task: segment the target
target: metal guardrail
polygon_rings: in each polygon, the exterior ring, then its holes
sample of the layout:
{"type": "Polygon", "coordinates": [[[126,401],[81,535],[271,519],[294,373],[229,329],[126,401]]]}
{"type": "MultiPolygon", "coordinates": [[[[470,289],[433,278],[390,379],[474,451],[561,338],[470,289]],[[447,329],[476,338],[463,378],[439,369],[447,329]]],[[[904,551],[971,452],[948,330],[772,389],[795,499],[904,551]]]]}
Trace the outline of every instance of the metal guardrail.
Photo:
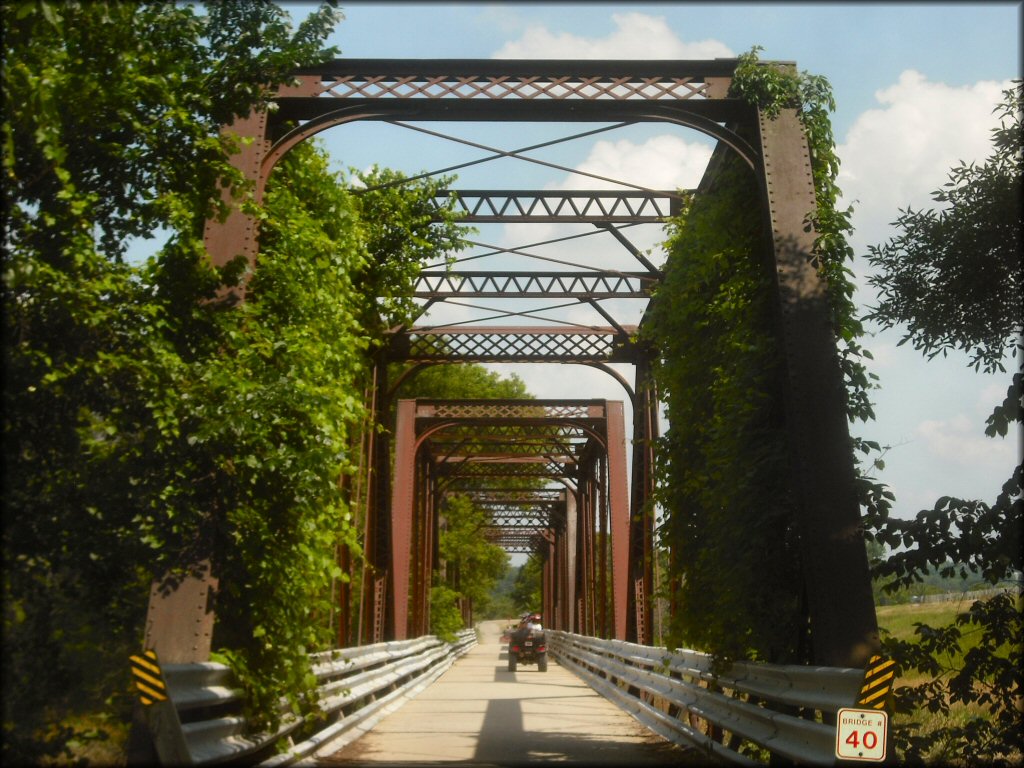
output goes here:
{"type": "Polygon", "coordinates": [[[855,706],[864,678],[864,670],[854,669],[736,662],[723,671],[713,671],[711,655],[685,650],[672,651],[613,640],[605,640],[555,631],[548,631],[548,649],[561,665],[575,672],[592,687],[654,731],[674,743],[697,748],[733,764],[764,766],[763,762],[740,752],[744,745],[752,744],[799,764],[829,765],[835,763],[836,731],[833,718],[839,708],[855,706]]]}
{"type": "Polygon", "coordinates": [[[335,752],[374,726],[378,720],[409,698],[419,693],[477,643],[475,630],[464,630],[451,645],[433,636],[323,652],[311,656],[324,720],[320,730],[296,744],[291,740],[303,722],[282,702],[282,726],[273,734],[248,734],[245,718],[241,716],[242,692],[234,687],[230,668],[219,663],[169,664],[161,667],[171,705],[148,719],[154,747],[161,765],[213,765],[235,763],[272,767],[289,765],[303,759],[335,752]]]}

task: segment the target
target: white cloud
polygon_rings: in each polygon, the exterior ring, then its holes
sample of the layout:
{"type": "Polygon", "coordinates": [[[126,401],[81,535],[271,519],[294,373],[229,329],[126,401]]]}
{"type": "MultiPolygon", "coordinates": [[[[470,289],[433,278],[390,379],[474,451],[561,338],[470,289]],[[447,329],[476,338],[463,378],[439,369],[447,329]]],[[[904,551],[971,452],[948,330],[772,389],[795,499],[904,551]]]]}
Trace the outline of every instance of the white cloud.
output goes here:
{"type": "Polygon", "coordinates": [[[694,42],[683,42],[668,25],[664,17],[635,13],[618,13],[611,16],[616,29],[605,38],[586,38],[566,32],[555,33],[540,25],[529,26],[519,39],[507,43],[494,54],[494,58],[622,59],[693,59],[732,58],[735,54],[721,42],[711,39],[694,42]]]}
{"type": "Polygon", "coordinates": [[[876,92],[875,97],[882,106],[860,115],[837,150],[842,164],[837,182],[843,191],[845,203],[853,203],[857,241],[876,245],[888,238],[889,224],[897,217],[900,208],[936,207],[929,195],[947,181],[948,170],[961,162],[982,161],[991,153],[990,130],[997,125],[992,111],[1011,82],[982,81],[969,86],[957,87],[930,81],[919,72],[908,70],[902,73],[897,83],[876,92]]]}
{"type": "MultiPolygon", "coordinates": [[[[711,145],[699,139],[690,141],[671,134],[661,134],[637,141],[627,139],[595,141],[587,156],[575,167],[583,172],[656,190],[670,190],[696,187],[712,155],[711,145]]],[[[621,245],[607,235],[601,238],[589,237],[560,244],[548,255],[594,267],[636,268],[632,261],[622,262],[624,252],[621,245]]],[[[505,226],[501,242],[509,246],[561,237],[576,230],[565,225],[553,224],[511,224],[505,226]]],[[[629,189],[619,184],[577,174],[569,174],[544,186],[549,190],[629,189]]],[[[661,226],[646,226],[629,230],[629,238],[640,250],[658,247],[665,237],[661,226]]],[[[664,258],[659,255],[654,259],[659,263],[664,258]]]]}
{"type": "MultiPolygon", "coordinates": [[[[711,157],[712,147],[698,141],[690,142],[671,134],[653,136],[640,144],[626,139],[614,141],[602,140],[595,142],[588,157],[577,167],[580,171],[653,189],[666,190],[696,187],[711,157]]],[[[623,187],[612,182],[576,174],[553,186],[559,189],[610,189],[623,187]]]]}
{"type": "Polygon", "coordinates": [[[943,420],[925,420],[917,426],[916,434],[925,441],[926,450],[931,455],[940,460],[960,465],[966,465],[997,460],[1001,443],[984,436],[977,422],[960,413],[943,420]]]}

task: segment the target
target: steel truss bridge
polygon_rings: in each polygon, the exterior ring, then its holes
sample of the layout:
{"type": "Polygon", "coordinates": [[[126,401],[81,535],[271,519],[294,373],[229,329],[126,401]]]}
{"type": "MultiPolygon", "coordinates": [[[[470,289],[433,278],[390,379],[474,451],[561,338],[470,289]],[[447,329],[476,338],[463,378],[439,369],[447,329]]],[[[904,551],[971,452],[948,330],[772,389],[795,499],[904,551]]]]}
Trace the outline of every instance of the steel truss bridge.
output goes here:
{"type": "MultiPolygon", "coordinates": [[[[366,430],[359,504],[367,519],[363,545],[368,563],[361,596],[343,596],[361,618],[356,631],[338,636],[342,647],[419,636],[428,632],[430,574],[440,566],[437,548],[446,497],[462,493],[491,513],[484,536],[511,551],[536,553],[544,562],[543,611],[553,629],[650,644],[652,639],[653,467],[659,401],[649,371],[658,352],[638,340],[644,312],[621,312],[624,302],[672,301],[655,291],[664,276],[632,238],[633,226],[659,225],[688,199],[719,183],[723,158],[733,152],[759,178],[765,233],[762,256],[775,281],[779,344],[787,375],[786,419],[792,451],[792,487],[800,509],[802,553],[816,664],[862,667],[879,640],[859,521],[841,375],[824,284],[809,257],[816,234],[806,226],[816,207],[806,138],[795,112],[785,110],[774,120],[728,92],[737,61],[380,60],[344,59],[297,72],[293,84],[279,90],[272,109],[239,118],[227,129],[247,139],[235,159],[260,200],[270,172],[291,147],[332,127],[369,123],[459,142],[485,154],[482,160],[519,160],[579,173],[534,155],[559,141],[510,150],[447,136],[435,128],[446,123],[546,123],[580,127],[574,138],[622,126],[657,124],[695,130],[717,142],[711,161],[696,190],[659,190],[590,174],[588,190],[452,189],[439,196],[438,205],[450,200],[467,224],[577,225],[614,243],[622,260],[612,265],[539,256],[539,242],[515,248],[475,244],[494,259],[425,267],[414,288],[423,313],[411,327],[395,328],[378,362],[368,404],[385,431],[366,430]],[[590,366],[616,377],[628,395],[624,400],[450,401],[402,399],[399,385],[425,366],[463,362],[535,362],[590,366]],[[470,308],[482,317],[472,321],[430,320],[447,308],[470,308]],[[400,381],[388,381],[387,363],[407,365],[400,381]],[[632,381],[613,366],[631,365],[632,381]],[[543,268],[512,268],[526,260],[543,268]]],[[[169,661],[205,661],[214,615],[205,608],[212,577],[186,582],[168,598],[153,591],[147,644],[169,661]]],[[[258,234],[255,222],[236,203],[228,219],[208,221],[204,240],[218,266],[242,254],[257,268],[258,234]]]]}

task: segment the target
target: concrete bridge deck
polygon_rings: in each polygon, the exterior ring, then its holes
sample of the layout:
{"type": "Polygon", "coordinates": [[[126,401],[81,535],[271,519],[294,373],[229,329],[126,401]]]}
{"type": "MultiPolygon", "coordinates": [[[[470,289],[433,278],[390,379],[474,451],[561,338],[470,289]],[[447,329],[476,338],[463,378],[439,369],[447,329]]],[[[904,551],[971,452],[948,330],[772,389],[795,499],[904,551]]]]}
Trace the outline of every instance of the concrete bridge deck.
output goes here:
{"type": "Polygon", "coordinates": [[[671,744],[647,729],[552,660],[546,672],[540,673],[535,665],[520,666],[516,673],[507,672],[507,648],[499,639],[504,622],[483,622],[479,643],[431,686],[384,719],[362,737],[318,763],[326,766],[443,765],[509,766],[551,762],[566,764],[647,766],[708,764],[706,755],[671,744]]]}

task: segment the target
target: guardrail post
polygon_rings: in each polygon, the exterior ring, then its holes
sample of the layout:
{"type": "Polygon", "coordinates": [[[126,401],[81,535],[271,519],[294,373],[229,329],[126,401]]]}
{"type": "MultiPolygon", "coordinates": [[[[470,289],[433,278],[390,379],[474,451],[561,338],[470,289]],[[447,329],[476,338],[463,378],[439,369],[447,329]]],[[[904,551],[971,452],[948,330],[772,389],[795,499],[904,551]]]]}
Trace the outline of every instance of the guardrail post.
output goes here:
{"type": "Polygon", "coordinates": [[[179,718],[174,703],[170,700],[156,652],[148,650],[142,654],[130,657],[132,677],[138,694],[133,705],[132,728],[129,740],[127,762],[129,766],[158,765],[189,765],[193,762],[184,738],[179,718]]]}

